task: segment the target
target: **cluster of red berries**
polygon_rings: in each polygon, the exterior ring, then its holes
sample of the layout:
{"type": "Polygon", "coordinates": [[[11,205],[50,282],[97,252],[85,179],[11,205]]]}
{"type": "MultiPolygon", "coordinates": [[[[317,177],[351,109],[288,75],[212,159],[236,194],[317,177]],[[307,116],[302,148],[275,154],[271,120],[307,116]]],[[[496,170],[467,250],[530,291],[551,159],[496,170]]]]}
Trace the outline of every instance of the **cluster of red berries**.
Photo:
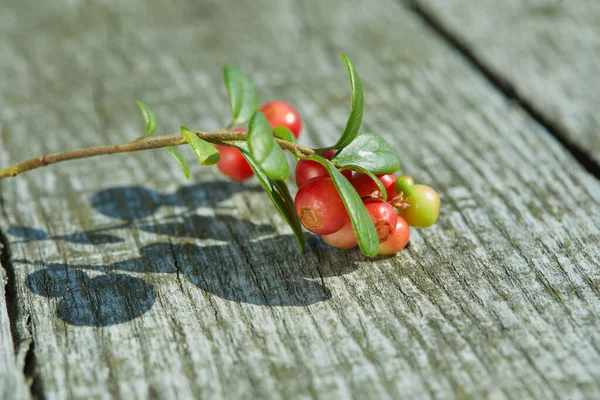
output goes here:
{"type": "MultiPolygon", "coordinates": [[[[342,174],[350,181],[363,201],[378,234],[380,244],[379,255],[392,255],[402,251],[408,242],[410,233],[409,226],[424,228],[433,224],[439,216],[440,200],[436,192],[429,186],[414,183],[413,178],[408,175],[403,175],[397,178],[394,174],[377,175],[387,192],[387,202],[383,197],[377,185],[369,175],[349,170],[341,170],[342,174]]],[[[295,198],[296,212],[301,223],[306,229],[321,236],[325,242],[337,248],[349,249],[358,245],[358,240],[344,204],[326,168],[317,162],[308,160],[299,160],[296,166],[295,177],[299,189],[295,198]]],[[[300,115],[292,106],[282,101],[274,101],[265,104],[259,109],[266,117],[272,128],[286,126],[298,140],[302,126],[300,115]]],[[[253,175],[253,171],[239,150],[233,147],[217,146],[222,158],[216,166],[225,175],[236,181],[246,180],[253,175]]],[[[331,160],[335,154],[335,149],[321,154],[325,158],[331,160]]],[[[244,128],[236,128],[235,131],[244,132],[244,128]]]]}
{"type": "MultiPolygon", "coordinates": [[[[408,242],[410,233],[409,226],[420,227],[427,227],[433,224],[439,215],[440,199],[436,192],[426,185],[414,184],[414,180],[408,175],[403,175],[397,178],[394,174],[377,175],[386,189],[388,201],[383,200],[382,195],[373,179],[367,174],[346,170],[341,171],[352,184],[361,198],[377,231],[380,244],[379,255],[392,255],[402,251],[408,242]]],[[[337,248],[348,249],[354,247],[359,243],[346,209],[326,169],[319,163],[307,160],[299,160],[296,169],[296,178],[299,189],[295,199],[296,212],[303,226],[308,230],[321,236],[325,242],[337,248]]],[[[334,156],[335,150],[322,154],[330,160],[334,156]]]]}
{"type": "MultiPolygon", "coordinates": [[[[272,128],[283,126],[287,127],[298,140],[302,127],[302,123],[299,113],[290,105],[282,101],[272,101],[261,106],[259,110],[263,113],[269,122],[272,128]]],[[[253,176],[253,172],[250,166],[239,150],[233,147],[220,146],[216,146],[220,153],[221,158],[217,165],[218,169],[225,175],[236,181],[241,182],[253,176]]],[[[246,128],[234,128],[233,131],[240,132],[247,132],[246,128]]]]}

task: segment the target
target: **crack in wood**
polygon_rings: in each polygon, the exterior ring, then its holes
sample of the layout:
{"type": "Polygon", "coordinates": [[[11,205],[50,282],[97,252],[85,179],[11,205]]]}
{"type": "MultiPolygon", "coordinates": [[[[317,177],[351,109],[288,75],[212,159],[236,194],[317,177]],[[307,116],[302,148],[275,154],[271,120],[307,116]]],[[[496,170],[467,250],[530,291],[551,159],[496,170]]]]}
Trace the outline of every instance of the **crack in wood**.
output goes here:
{"type": "MultiPolygon", "coordinates": [[[[4,232],[0,229],[0,267],[6,271],[5,293],[5,297],[10,328],[15,354],[18,361],[23,360],[23,367],[22,372],[29,387],[30,392],[32,399],[45,399],[42,383],[38,373],[37,362],[35,351],[35,344],[31,332],[31,316],[27,315],[25,324],[22,329],[19,329],[19,321],[23,318],[19,313],[17,290],[15,285],[16,279],[11,258],[11,253],[8,239],[4,232]]],[[[0,212],[6,219],[3,196],[0,196],[0,212]]]]}
{"type": "Polygon", "coordinates": [[[456,35],[431,13],[426,10],[417,0],[400,0],[406,7],[422,20],[424,24],[434,32],[444,41],[462,55],[467,62],[483,75],[486,80],[509,100],[513,101],[533,119],[546,129],[577,161],[583,167],[596,178],[600,180],[600,164],[583,148],[569,139],[566,128],[560,123],[552,120],[548,117],[534,104],[526,99],[514,85],[482,61],[467,43],[456,35]]]}

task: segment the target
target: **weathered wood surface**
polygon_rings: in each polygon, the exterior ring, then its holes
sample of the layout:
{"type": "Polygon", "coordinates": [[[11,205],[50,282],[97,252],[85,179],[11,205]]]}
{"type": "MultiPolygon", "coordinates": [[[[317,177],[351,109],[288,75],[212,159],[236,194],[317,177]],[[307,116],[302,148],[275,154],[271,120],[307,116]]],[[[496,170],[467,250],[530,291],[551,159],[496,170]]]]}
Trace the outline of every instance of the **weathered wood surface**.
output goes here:
{"type": "Polygon", "coordinates": [[[412,4],[416,4],[427,17],[466,47],[476,60],[510,91],[514,93],[579,152],[593,170],[600,172],[600,120],[598,111],[600,107],[600,2],[581,0],[560,1],[554,0],[477,0],[406,0],[412,4]]]}
{"type": "Polygon", "coordinates": [[[194,183],[184,183],[166,151],[94,159],[49,167],[0,184],[2,203],[0,229],[7,235],[12,256],[3,266],[14,275],[15,323],[29,329],[15,334],[17,345],[31,336],[35,349],[26,366],[34,395],[49,398],[377,398],[591,398],[600,396],[599,262],[600,186],[545,130],[501,94],[414,15],[395,2],[264,1],[257,4],[230,1],[174,2],[39,3],[33,8],[17,0],[0,4],[0,76],[11,76],[0,81],[0,164],[5,165],[30,156],[72,148],[117,142],[138,135],[143,125],[134,101],[140,98],[157,110],[161,132],[176,131],[179,125],[216,130],[228,119],[220,69],[223,64],[237,65],[254,79],[263,99],[285,98],[297,106],[306,121],[305,144],[331,144],[344,126],[349,104],[347,78],[338,54],[346,51],[360,71],[366,89],[365,129],[383,134],[397,148],[405,170],[439,190],[443,203],[440,223],[428,230],[412,230],[411,247],[395,258],[368,260],[355,251],[338,252],[312,237],[306,255],[298,256],[292,235],[254,183],[239,185],[224,181],[214,168],[194,168],[194,183]]]}
{"type": "Polygon", "coordinates": [[[0,399],[8,399],[14,396],[20,399],[28,399],[30,392],[25,382],[25,377],[23,373],[23,366],[29,347],[30,342],[25,340],[21,344],[20,348],[14,351],[12,337],[10,329],[11,327],[6,301],[5,283],[7,282],[6,274],[4,269],[0,267],[0,399]]]}

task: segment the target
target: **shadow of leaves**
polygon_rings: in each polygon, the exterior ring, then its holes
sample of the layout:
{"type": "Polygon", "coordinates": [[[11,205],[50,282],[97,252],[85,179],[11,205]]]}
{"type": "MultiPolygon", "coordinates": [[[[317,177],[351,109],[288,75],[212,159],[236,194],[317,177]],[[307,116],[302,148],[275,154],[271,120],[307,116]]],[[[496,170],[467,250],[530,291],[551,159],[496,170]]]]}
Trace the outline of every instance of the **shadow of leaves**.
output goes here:
{"type": "MultiPolygon", "coordinates": [[[[141,256],[107,265],[92,265],[55,263],[17,259],[12,262],[44,267],[30,274],[27,279],[27,285],[33,293],[50,298],[58,298],[57,317],[72,325],[81,326],[106,326],[126,322],[139,317],[150,310],[155,301],[154,286],[142,279],[129,274],[182,274],[193,286],[226,300],[265,306],[306,306],[331,299],[331,293],[322,280],[324,273],[302,258],[288,256],[297,249],[295,239],[291,234],[242,244],[231,243],[213,246],[200,246],[193,244],[156,243],[141,248],[141,256]],[[92,272],[104,274],[92,277],[87,272],[92,272]],[[278,251],[265,251],[264,247],[278,251]]],[[[331,264],[343,254],[334,249],[328,256],[330,260],[324,265],[331,264]]],[[[330,271],[326,276],[349,273],[357,268],[349,266],[337,272],[330,271]]],[[[308,246],[321,246],[320,239],[311,239],[308,246]]]]}
{"type": "Polygon", "coordinates": [[[50,241],[61,240],[73,243],[98,245],[120,243],[125,241],[120,237],[105,233],[91,231],[60,235],[51,236],[45,231],[40,229],[18,226],[16,227],[12,227],[8,230],[8,234],[21,239],[16,241],[11,242],[11,244],[24,243],[35,241],[52,240],[50,241]]]}
{"type": "Polygon", "coordinates": [[[180,207],[192,210],[202,207],[212,207],[220,203],[222,199],[228,199],[236,193],[244,191],[262,191],[258,186],[249,186],[238,183],[225,181],[213,181],[205,183],[183,186],[173,193],[167,194],[160,194],[153,190],[138,186],[116,187],[103,190],[94,195],[90,201],[96,211],[108,217],[125,221],[133,221],[148,217],[157,212],[159,208],[167,206],[180,207]]]}
{"type": "Polygon", "coordinates": [[[107,326],[122,323],[137,318],[150,310],[156,301],[153,292],[153,286],[142,279],[125,274],[109,273],[92,278],[84,271],[65,265],[56,264],[30,274],[27,278],[27,284],[32,292],[42,296],[59,298],[57,309],[58,317],[69,324],[77,326],[107,326]]]}
{"type": "Polygon", "coordinates": [[[14,227],[8,232],[23,242],[37,240],[67,240],[75,243],[98,244],[118,243],[125,240],[106,232],[134,226],[142,231],[179,238],[216,239],[224,244],[202,246],[192,243],[159,242],[140,248],[140,256],[106,265],[57,263],[21,259],[12,262],[44,267],[28,275],[27,284],[32,292],[48,298],[57,298],[57,316],[68,324],[79,326],[107,326],[127,322],[144,315],[153,307],[156,297],[152,279],[146,274],[175,274],[184,276],[189,283],[202,290],[226,300],[257,305],[290,307],[310,305],[331,299],[331,292],[325,285],[324,278],[350,273],[357,269],[355,261],[363,259],[358,252],[335,250],[313,235],[307,235],[307,253],[300,258],[295,238],[291,235],[276,235],[271,225],[259,224],[222,214],[206,216],[187,213],[169,216],[160,221],[142,221],[163,206],[185,207],[188,211],[203,206],[214,208],[218,202],[248,187],[238,184],[219,181],[201,185],[193,185],[180,188],[174,193],[162,195],[152,190],[141,187],[108,188],[93,196],[92,205],[98,212],[121,221],[121,225],[66,235],[52,236],[39,229],[24,227],[14,227]]]}
{"type": "Polygon", "coordinates": [[[181,216],[177,220],[145,225],[139,225],[137,228],[144,231],[159,234],[168,235],[174,237],[185,237],[202,239],[229,240],[234,240],[235,236],[247,238],[261,235],[272,234],[274,231],[271,225],[263,224],[258,224],[232,216],[228,215],[205,216],[201,215],[181,216]]]}

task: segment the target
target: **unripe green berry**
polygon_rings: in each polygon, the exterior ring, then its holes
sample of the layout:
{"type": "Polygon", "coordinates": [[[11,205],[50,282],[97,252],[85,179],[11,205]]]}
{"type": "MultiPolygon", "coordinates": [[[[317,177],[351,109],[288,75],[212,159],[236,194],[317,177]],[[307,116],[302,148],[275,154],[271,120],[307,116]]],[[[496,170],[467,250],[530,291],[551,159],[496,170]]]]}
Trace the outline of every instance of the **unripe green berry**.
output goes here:
{"type": "Polygon", "coordinates": [[[399,215],[406,220],[409,225],[420,228],[424,228],[433,225],[436,221],[439,215],[440,207],[440,199],[437,193],[431,187],[421,184],[417,184],[412,187],[409,195],[405,197],[402,205],[396,206],[399,215]]]}
{"type": "Polygon", "coordinates": [[[400,194],[402,193],[406,196],[410,195],[412,193],[414,186],[414,179],[409,175],[402,175],[396,179],[395,185],[395,189],[396,193],[400,194]]]}

